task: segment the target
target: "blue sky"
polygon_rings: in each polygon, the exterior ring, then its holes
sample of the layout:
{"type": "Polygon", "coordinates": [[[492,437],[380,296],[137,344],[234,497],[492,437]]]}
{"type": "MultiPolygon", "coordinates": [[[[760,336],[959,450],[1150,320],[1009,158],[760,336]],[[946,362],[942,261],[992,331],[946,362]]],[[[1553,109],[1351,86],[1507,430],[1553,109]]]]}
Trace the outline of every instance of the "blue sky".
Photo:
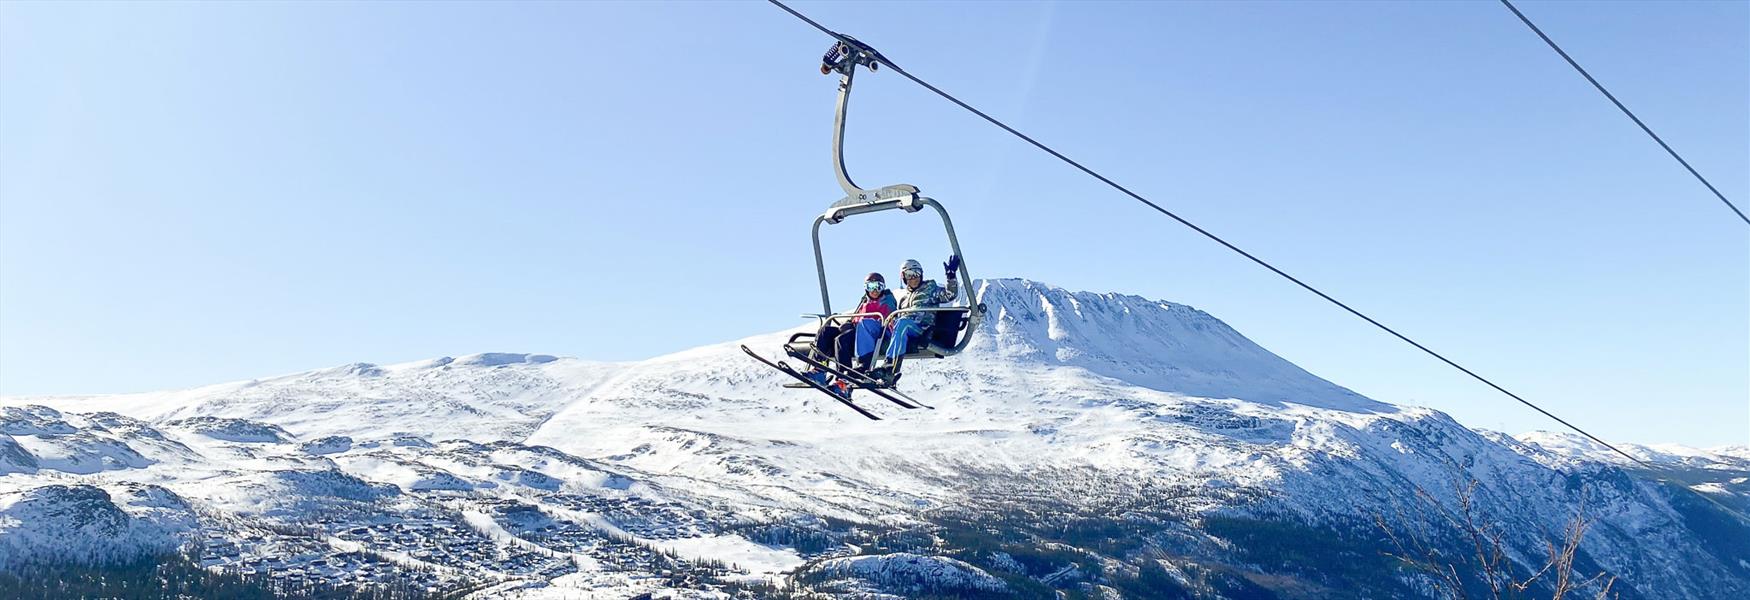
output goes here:
{"type": "MultiPolygon", "coordinates": [[[[0,394],[137,392],[243,379],[357,361],[384,363],[487,351],[541,352],[608,360],[636,359],[783,328],[817,305],[806,226],[838,193],[827,162],[834,82],[813,70],[827,40],[766,3],[42,3],[0,2],[0,394]]],[[[901,65],[1605,438],[1704,445],[1750,442],[1750,231],[1497,3],[825,3],[799,2],[797,8],[875,45],[901,65]]],[[[1520,431],[1556,425],[888,73],[859,77],[846,154],[862,184],[914,183],[952,209],[975,276],[1022,276],[1074,289],[1131,293],[1199,306],[1306,369],[1380,400],[1437,407],[1474,426],[1520,431]]],[[[1524,3],[1522,8],[1737,203],[1750,201],[1750,6],[1743,3],[1524,3]]],[[[853,285],[861,271],[893,271],[900,256],[940,261],[940,231],[898,220],[833,234],[834,271],[853,285]]]]}

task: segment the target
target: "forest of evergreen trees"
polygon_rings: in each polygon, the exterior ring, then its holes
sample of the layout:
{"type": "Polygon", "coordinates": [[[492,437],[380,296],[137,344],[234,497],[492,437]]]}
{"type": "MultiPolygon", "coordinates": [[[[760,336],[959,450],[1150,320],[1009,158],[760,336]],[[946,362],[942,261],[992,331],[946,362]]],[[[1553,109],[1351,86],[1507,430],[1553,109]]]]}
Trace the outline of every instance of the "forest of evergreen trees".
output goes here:
{"type": "Polygon", "coordinates": [[[314,599],[406,600],[450,597],[451,591],[434,592],[421,587],[386,585],[357,588],[340,588],[319,580],[274,578],[264,574],[248,575],[202,569],[190,556],[172,553],[117,563],[86,565],[67,563],[22,565],[0,572],[0,599],[46,599],[99,598],[124,600],[177,598],[188,599],[266,600],[276,598],[314,599]]]}

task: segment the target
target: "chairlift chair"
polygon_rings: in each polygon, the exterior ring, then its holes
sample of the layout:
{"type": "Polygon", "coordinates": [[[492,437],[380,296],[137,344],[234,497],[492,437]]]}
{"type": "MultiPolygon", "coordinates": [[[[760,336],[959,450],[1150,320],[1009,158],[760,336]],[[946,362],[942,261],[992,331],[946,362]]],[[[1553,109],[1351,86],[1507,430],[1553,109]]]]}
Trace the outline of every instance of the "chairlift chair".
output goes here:
{"type": "MultiPolygon", "coordinates": [[[[873,189],[861,188],[850,179],[843,160],[843,140],[848,103],[857,66],[862,65],[875,72],[883,58],[872,48],[846,36],[822,58],[821,73],[840,73],[834,128],[832,161],[837,179],[846,196],[834,202],[813,221],[811,233],[823,312],[803,315],[820,325],[845,323],[871,314],[833,314],[821,242],[822,225],[838,225],[851,217],[890,210],[917,213],[928,207],[940,217],[953,255],[961,257],[957,279],[966,287],[952,306],[918,307],[895,311],[883,322],[883,338],[891,331],[894,321],[911,313],[936,312],[935,321],[926,339],[916,340],[893,368],[912,358],[948,358],[964,350],[984,316],[985,308],[979,301],[949,214],[940,202],[922,195],[916,185],[896,184],[873,189]]],[[[840,365],[831,357],[815,357],[812,352],[815,332],[803,332],[792,335],[783,347],[786,354],[845,380],[854,389],[865,389],[906,408],[923,407],[892,388],[892,381],[875,381],[857,371],[854,365],[840,365]]],[[[879,418],[784,364],[766,359],[743,346],[748,354],[801,380],[805,387],[815,387],[872,419],[879,418]]]]}

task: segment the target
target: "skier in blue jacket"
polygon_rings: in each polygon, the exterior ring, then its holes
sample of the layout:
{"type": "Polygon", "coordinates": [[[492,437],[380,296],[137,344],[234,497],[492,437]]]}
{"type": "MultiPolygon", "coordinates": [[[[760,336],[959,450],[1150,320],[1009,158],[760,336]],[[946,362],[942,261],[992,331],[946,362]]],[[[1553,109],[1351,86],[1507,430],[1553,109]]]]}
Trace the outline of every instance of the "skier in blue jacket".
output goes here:
{"type": "MultiPolygon", "coordinates": [[[[900,300],[898,307],[900,311],[912,308],[936,308],[952,302],[958,297],[959,285],[957,278],[961,260],[958,255],[953,255],[944,263],[946,286],[939,285],[933,280],[924,280],[922,266],[916,259],[908,259],[902,264],[901,277],[908,294],[900,300]]],[[[895,320],[888,335],[888,344],[883,361],[878,361],[871,373],[872,378],[888,383],[892,383],[900,359],[915,342],[927,340],[936,317],[935,311],[924,311],[905,314],[895,320]]]]}

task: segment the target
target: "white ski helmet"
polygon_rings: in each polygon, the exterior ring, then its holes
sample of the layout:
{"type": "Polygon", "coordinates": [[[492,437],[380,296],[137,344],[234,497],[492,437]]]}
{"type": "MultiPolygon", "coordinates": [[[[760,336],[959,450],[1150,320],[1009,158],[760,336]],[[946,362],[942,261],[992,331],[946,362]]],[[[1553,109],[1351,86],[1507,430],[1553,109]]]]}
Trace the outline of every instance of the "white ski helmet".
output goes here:
{"type": "Polygon", "coordinates": [[[908,259],[901,265],[901,276],[904,277],[906,273],[915,273],[918,277],[922,278],[923,274],[923,269],[921,263],[914,259],[908,259]]]}

